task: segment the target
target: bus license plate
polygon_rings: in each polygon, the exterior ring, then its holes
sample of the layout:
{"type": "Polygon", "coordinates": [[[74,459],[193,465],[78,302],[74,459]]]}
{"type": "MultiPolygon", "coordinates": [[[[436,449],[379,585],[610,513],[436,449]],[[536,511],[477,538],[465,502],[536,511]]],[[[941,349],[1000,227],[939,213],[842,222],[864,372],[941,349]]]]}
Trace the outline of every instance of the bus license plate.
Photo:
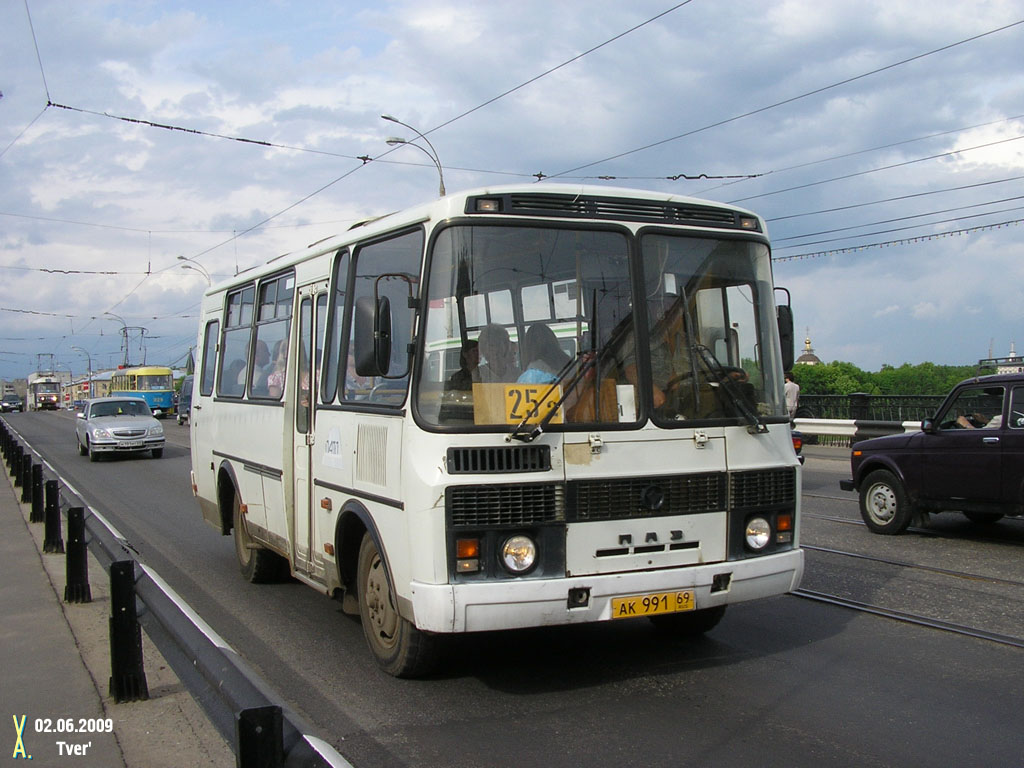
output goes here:
{"type": "Polygon", "coordinates": [[[117,445],[118,448],[127,449],[139,448],[143,445],[142,441],[119,441],[117,445]]]}
{"type": "Polygon", "coordinates": [[[670,613],[690,611],[695,609],[694,593],[690,590],[676,592],[658,593],[619,598],[612,598],[612,619],[648,616],[670,613]]]}

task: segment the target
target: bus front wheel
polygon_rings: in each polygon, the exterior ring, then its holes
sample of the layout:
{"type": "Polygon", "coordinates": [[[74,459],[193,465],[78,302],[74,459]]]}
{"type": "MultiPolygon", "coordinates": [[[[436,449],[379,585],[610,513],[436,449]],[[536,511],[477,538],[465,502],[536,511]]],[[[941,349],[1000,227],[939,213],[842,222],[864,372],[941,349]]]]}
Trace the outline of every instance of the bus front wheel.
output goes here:
{"type": "Polygon", "coordinates": [[[418,677],[430,671],[436,661],[437,638],[421,631],[398,613],[386,570],[386,565],[371,536],[366,532],[361,543],[358,562],[358,589],[361,624],[369,647],[379,666],[394,677],[418,677]]]}
{"type": "Polygon", "coordinates": [[[281,571],[282,560],[279,556],[255,543],[248,533],[244,517],[241,512],[241,505],[237,492],[233,497],[233,529],[236,554],[243,577],[250,583],[270,583],[277,580],[281,571]]]}

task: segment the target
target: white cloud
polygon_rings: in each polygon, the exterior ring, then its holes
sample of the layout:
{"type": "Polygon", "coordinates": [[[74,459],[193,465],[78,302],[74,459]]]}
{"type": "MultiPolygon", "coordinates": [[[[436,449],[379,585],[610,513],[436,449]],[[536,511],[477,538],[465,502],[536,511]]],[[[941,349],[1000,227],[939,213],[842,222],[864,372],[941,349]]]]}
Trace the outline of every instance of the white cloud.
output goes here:
{"type": "MultiPolygon", "coordinates": [[[[447,0],[253,5],[242,19],[225,6],[186,0],[170,9],[160,4],[38,3],[31,6],[51,100],[71,106],[331,153],[298,152],[122,123],[94,114],[48,108],[0,159],[0,211],[3,215],[0,266],[38,265],[127,272],[120,276],[67,277],[0,269],[0,307],[80,315],[73,322],[4,313],[9,336],[35,336],[0,360],[0,376],[25,375],[38,351],[66,354],[69,343],[112,355],[118,339],[91,317],[135,290],[146,265],[168,270],[145,280],[115,312],[131,314],[167,340],[166,355],[182,352],[194,341],[195,320],[176,317],[197,301],[204,281],[178,265],[176,256],[198,254],[212,272],[225,276],[343,228],[347,221],[431,198],[437,175],[413,149],[367,165],[337,155],[378,157],[388,150],[383,139],[400,129],[379,119],[386,111],[427,131],[664,10],[653,3],[586,2],[455,5],[447,0]],[[230,234],[280,212],[323,186],[326,190],[235,243],[230,234]]],[[[734,200],[768,217],[779,255],[888,241],[1024,217],[1016,211],[893,232],[898,228],[1017,205],[977,204],[1022,195],[1020,182],[940,192],[1024,174],[1024,141],[873,173],[874,168],[1024,134],[1022,120],[911,142],[907,141],[1018,114],[1024,76],[1020,71],[1021,27],[764,111],[759,109],[1016,20],[1019,4],[1005,0],[983,6],[930,0],[879,0],[858,4],[741,1],[690,4],[431,134],[452,189],[518,179],[486,170],[528,174],[589,166],[568,176],[614,174],[626,185],[734,200]],[[769,173],[742,183],[668,181],[674,173],[769,173]],[[902,200],[851,208],[847,206],[909,195],[902,200]],[[687,133],[685,137],[641,151],[630,151],[687,133]],[[918,214],[961,207],[941,215],[907,219],[918,214]]],[[[776,278],[792,290],[798,329],[808,327],[822,359],[846,358],[866,368],[907,361],[968,362],[985,354],[990,338],[1024,338],[1018,288],[1024,281],[1024,226],[777,264],[776,278]]],[[[46,96],[23,6],[8,4],[0,10],[5,36],[5,97],[0,102],[0,151],[46,106],[46,96]]]]}

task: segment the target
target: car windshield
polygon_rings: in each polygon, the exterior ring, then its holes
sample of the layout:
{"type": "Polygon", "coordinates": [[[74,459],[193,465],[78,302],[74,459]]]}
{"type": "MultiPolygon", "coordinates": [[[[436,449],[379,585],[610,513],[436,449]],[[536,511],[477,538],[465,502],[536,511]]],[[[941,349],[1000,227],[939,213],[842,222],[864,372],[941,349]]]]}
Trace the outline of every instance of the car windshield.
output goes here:
{"type": "Polygon", "coordinates": [[[143,400],[121,400],[108,402],[97,403],[92,406],[90,413],[90,418],[118,416],[124,415],[131,416],[147,416],[152,415],[148,406],[143,400]]]}

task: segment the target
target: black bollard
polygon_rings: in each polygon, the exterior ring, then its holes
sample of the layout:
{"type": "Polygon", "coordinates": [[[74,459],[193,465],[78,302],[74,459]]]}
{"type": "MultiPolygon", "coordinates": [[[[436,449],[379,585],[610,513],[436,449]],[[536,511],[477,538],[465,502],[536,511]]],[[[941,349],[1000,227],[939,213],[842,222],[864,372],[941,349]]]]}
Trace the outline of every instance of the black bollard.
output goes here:
{"type": "Polygon", "coordinates": [[[13,460],[10,466],[10,470],[13,477],[13,483],[16,488],[21,486],[21,478],[22,480],[21,467],[22,461],[24,454],[24,449],[20,444],[16,444],[13,453],[13,460]]]}
{"type": "Polygon", "coordinates": [[[26,450],[22,463],[21,472],[22,470],[22,487],[21,502],[30,504],[32,500],[32,474],[33,460],[30,452],[26,450]]]}
{"type": "Polygon", "coordinates": [[[141,627],[138,623],[134,587],[134,560],[113,562],[110,567],[111,585],[111,606],[112,614],[110,619],[111,669],[109,692],[115,702],[146,700],[150,697],[143,664],[141,627]]]}
{"type": "Polygon", "coordinates": [[[43,470],[42,465],[37,463],[32,466],[31,484],[32,486],[31,509],[29,519],[30,522],[37,523],[44,521],[43,470]]]}
{"type": "Polygon", "coordinates": [[[66,560],[66,585],[64,595],[64,601],[70,603],[91,603],[91,589],[88,577],[88,555],[84,517],[84,507],[73,507],[68,510],[68,536],[66,560]]]}
{"type": "Polygon", "coordinates": [[[255,707],[241,710],[236,717],[236,764],[238,768],[280,768],[283,764],[283,718],[281,706],[271,706],[255,707]]]}
{"type": "Polygon", "coordinates": [[[65,551],[61,530],[61,525],[59,501],[59,488],[57,480],[48,480],[45,484],[45,519],[43,549],[44,553],[64,553],[65,551]]]}

